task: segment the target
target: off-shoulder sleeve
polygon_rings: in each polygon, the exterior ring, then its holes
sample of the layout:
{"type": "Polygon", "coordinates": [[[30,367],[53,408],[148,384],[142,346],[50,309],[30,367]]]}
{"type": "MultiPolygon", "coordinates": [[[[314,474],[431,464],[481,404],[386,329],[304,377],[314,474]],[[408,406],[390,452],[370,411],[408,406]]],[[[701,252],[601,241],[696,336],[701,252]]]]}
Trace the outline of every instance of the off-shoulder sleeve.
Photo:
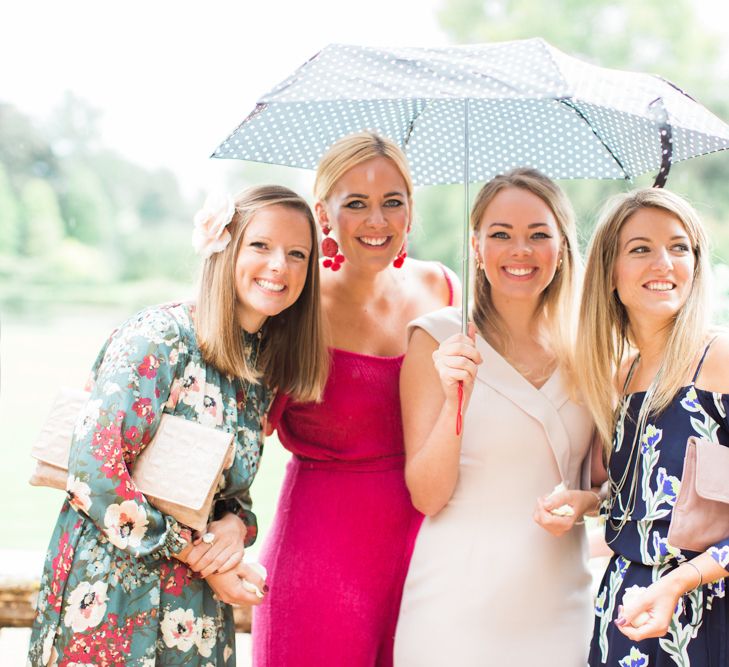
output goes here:
{"type": "Polygon", "coordinates": [[[163,309],[148,309],[126,323],[113,334],[99,355],[92,371],[93,386],[90,397],[77,423],[72,440],[67,490],[72,506],[88,516],[113,545],[138,557],[168,557],[184,548],[189,538],[189,529],[151,505],[133,483],[130,470],[137,455],[151,440],[157,430],[181,354],[185,351],[178,324],[163,309]]]}

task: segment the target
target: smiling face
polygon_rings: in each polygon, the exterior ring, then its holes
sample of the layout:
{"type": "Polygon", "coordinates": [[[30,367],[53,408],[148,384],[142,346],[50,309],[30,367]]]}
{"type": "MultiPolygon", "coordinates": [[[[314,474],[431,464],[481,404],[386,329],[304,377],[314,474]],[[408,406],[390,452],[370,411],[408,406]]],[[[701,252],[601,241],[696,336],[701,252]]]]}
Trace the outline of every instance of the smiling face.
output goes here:
{"type": "Polygon", "coordinates": [[[525,189],[516,187],[507,187],[496,194],[486,207],[472,240],[474,251],[481,262],[491,289],[492,297],[495,303],[501,300],[526,300],[535,302],[551,282],[557,268],[563,244],[558,225],[550,208],[540,197],[525,189]]]}
{"type": "Polygon", "coordinates": [[[326,201],[317,203],[316,210],[321,225],[330,225],[339,244],[340,251],[351,265],[382,270],[394,259],[404,243],[411,220],[411,212],[406,183],[399,170],[389,158],[377,157],[361,163],[345,172],[336,183],[326,201]]]}
{"type": "Polygon", "coordinates": [[[639,321],[652,322],[659,327],[668,323],[684,305],[692,289],[695,258],[688,235],[679,218],[665,210],[646,206],[631,215],[621,229],[618,238],[618,250],[613,272],[614,285],[632,323],[639,321]]]}
{"type": "Polygon", "coordinates": [[[302,212],[283,205],[271,205],[263,208],[255,213],[248,222],[244,232],[235,266],[236,309],[239,323],[246,331],[255,332],[260,328],[267,317],[277,315],[296,301],[305,285],[309,259],[312,248],[312,237],[309,222],[302,212]]]}

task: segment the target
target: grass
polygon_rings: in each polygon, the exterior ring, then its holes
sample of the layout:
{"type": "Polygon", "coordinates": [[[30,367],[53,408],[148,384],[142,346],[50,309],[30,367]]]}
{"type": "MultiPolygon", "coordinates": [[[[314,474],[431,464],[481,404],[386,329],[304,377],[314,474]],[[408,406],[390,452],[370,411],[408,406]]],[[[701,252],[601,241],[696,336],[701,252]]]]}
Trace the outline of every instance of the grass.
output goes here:
{"type": "MultiPolygon", "coordinates": [[[[51,318],[26,318],[4,316],[0,322],[0,442],[4,463],[0,468],[0,486],[3,490],[1,508],[3,548],[31,550],[45,550],[63,500],[62,493],[57,490],[31,486],[27,483],[35,461],[30,456],[30,449],[60,385],[82,386],[101,346],[112,329],[132,313],[126,310],[76,310],[51,318]]],[[[285,464],[290,454],[273,438],[267,441],[261,468],[252,488],[254,507],[259,519],[259,541],[250,551],[254,555],[265,537],[272,519],[285,464]]]]}

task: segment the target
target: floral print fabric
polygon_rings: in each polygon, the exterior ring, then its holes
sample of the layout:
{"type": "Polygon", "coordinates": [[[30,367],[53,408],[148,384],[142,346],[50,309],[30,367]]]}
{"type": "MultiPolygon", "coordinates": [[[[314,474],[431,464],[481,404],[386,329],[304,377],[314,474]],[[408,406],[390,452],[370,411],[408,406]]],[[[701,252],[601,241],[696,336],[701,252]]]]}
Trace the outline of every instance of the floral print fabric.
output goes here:
{"type": "MultiPolygon", "coordinates": [[[[262,444],[261,418],[270,403],[271,393],[261,385],[245,385],[206,364],[196,343],[192,319],[192,305],[174,304],[144,310],[113,333],[95,361],[90,380],[91,396],[77,422],[70,455],[67,493],[47,553],[29,652],[29,665],[61,667],[80,665],[150,667],[154,665],[227,666],[234,664],[234,628],[231,607],[215,600],[209,585],[171,555],[185,547],[189,530],[151,505],[133,484],[129,471],[137,455],[151,441],[164,411],[236,434],[236,451],[233,465],[223,472],[216,497],[215,512],[234,511],[250,526],[248,539],[255,535],[255,517],[250,513],[248,489],[257,470],[262,444]]],[[[250,357],[257,354],[258,337],[245,334],[250,357]]]]}
{"type": "MultiPolygon", "coordinates": [[[[693,383],[680,391],[670,406],[659,417],[649,420],[638,444],[639,454],[629,464],[638,413],[645,394],[641,392],[628,396],[627,410],[617,424],[610,464],[611,477],[616,481],[630,468],[626,482],[611,509],[612,527],[609,520],[606,529],[606,539],[615,553],[601,582],[596,602],[596,618],[589,663],[593,667],[605,665],[625,667],[709,667],[729,664],[729,601],[726,596],[724,580],[704,585],[681,598],[675,611],[667,634],[661,638],[632,642],[612,624],[626,591],[635,586],[646,587],[685,561],[697,556],[695,552],[683,552],[667,542],[667,535],[672,511],[680,488],[686,444],[689,436],[697,436],[729,446],[728,395],[713,393],[695,388],[693,383]],[[618,531],[615,526],[632,505],[631,519],[618,531]],[[630,490],[635,485],[635,503],[631,503],[630,490]]],[[[708,552],[725,568],[729,563],[729,538],[709,548],[708,552]]]]}

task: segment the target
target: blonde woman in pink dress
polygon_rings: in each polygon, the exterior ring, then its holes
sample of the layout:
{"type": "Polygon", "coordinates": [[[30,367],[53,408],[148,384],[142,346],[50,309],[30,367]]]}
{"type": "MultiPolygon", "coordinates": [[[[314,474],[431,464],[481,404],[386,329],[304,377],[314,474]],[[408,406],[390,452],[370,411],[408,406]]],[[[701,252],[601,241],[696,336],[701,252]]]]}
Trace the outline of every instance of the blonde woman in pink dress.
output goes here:
{"type": "Polygon", "coordinates": [[[587,411],[575,402],[570,394],[572,337],[578,258],[574,222],[569,203],[559,187],[537,171],[526,169],[495,177],[478,194],[471,215],[475,261],[475,292],[470,337],[460,334],[461,313],[453,308],[419,318],[410,325],[411,337],[401,377],[407,482],[414,505],[427,515],[418,536],[404,590],[395,645],[395,666],[403,667],[507,665],[511,667],[577,667],[585,664],[591,628],[591,598],[584,528],[571,529],[586,513],[597,509],[598,499],[589,489],[589,465],[593,423],[587,411]],[[460,381],[465,396],[463,433],[456,432],[460,381]],[[566,503],[572,507],[572,516],[555,516],[551,512],[566,503]],[[549,495],[560,482],[570,490],[549,495]]]}
{"type": "Polygon", "coordinates": [[[321,403],[298,403],[279,396],[269,415],[283,445],[293,453],[282,488],[276,516],[260,559],[268,569],[269,592],[265,603],[256,610],[253,623],[254,664],[259,667],[386,667],[392,664],[392,646],[400,598],[414,539],[422,517],[412,506],[404,480],[404,456],[399,394],[400,369],[407,344],[406,324],[414,318],[447,305],[459,297],[456,280],[439,264],[405,258],[406,239],[412,223],[412,186],[405,155],[391,142],[369,132],[348,137],[335,144],[320,162],[315,185],[316,213],[323,232],[322,304],[331,331],[331,364],[329,378],[321,403]]]}

